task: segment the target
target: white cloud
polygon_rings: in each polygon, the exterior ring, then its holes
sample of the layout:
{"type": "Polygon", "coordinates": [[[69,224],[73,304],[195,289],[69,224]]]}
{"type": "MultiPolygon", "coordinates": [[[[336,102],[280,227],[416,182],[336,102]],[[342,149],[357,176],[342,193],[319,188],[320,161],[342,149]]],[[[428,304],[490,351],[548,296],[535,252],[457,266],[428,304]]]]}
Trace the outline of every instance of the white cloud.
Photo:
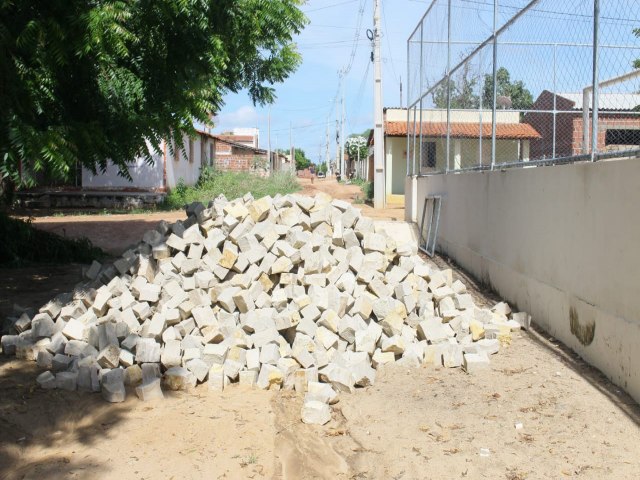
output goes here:
{"type": "Polygon", "coordinates": [[[228,112],[222,111],[215,119],[216,127],[227,130],[240,127],[254,127],[260,119],[260,116],[254,107],[250,105],[244,105],[234,111],[228,112]]]}

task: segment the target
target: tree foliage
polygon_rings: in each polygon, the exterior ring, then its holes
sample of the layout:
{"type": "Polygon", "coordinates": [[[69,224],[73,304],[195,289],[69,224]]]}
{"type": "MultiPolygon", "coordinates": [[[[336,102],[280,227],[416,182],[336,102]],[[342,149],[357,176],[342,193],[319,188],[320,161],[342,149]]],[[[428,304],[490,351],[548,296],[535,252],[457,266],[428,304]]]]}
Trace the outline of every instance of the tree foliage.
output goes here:
{"type": "MultiPolygon", "coordinates": [[[[470,73],[469,65],[465,64],[461,71],[455,76],[449,80],[451,97],[451,108],[456,109],[475,109],[479,108],[480,100],[479,96],[475,92],[479,77],[470,73]]],[[[436,108],[447,109],[447,81],[437,87],[432,94],[432,97],[436,108]]]]}
{"type": "MultiPolygon", "coordinates": [[[[480,77],[471,73],[468,65],[465,65],[458,75],[450,80],[451,90],[451,108],[458,109],[478,109],[480,105],[480,96],[476,93],[480,77]]],[[[533,104],[533,97],[522,81],[511,82],[509,70],[501,66],[496,72],[498,97],[505,97],[510,103],[509,108],[520,110],[529,109],[533,104]]],[[[486,109],[492,108],[493,102],[493,75],[486,74],[482,88],[482,106],[486,109]]],[[[435,89],[432,95],[434,103],[437,108],[447,108],[447,85],[445,81],[435,89]]],[[[502,108],[499,104],[497,108],[502,108]]]]}
{"type": "Polygon", "coordinates": [[[119,167],[121,174],[128,178],[127,163],[141,155],[151,162],[146,140],[158,149],[161,139],[175,137],[181,148],[182,136],[194,133],[193,122],[210,123],[210,118],[222,107],[224,94],[246,89],[255,104],[271,103],[274,98],[273,84],[285,80],[301,62],[292,38],[308,22],[300,9],[303,0],[46,0],[0,1],[0,178],[23,184],[32,181],[30,174],[45,171],[62,178],[79,163],[92,171],[104,171],[109,160],[119,167]]]}
{"type": "MultiPolygon", "coordinates": [[[[303,149],[298,148],[294,148],[295,154],[295,160],[296,170],[303,170],[307,168],[311,165],[311,160],[307,158],[305,153],[303,149]]],[[[285,155],[290,155],[290,150],[279,149],[279,152],[285,155]]]]}
{"type": "MultiPolygon", "coordinates": [[[[521,80],[513,82],[511,80],[509,71],[505,67],[501,67],[496,71],[497,87],[497,97],[505,97],[509,99],[511,104],[510,108],[517,110],[525,110],[530,108],[533,104],[533,97],[530,91],[526,88],[521,80]]],[[[483,91],[483,105],[492,105],[493,101],[493,75],[485,75],[485,79],[483,91]]]]}
{"type": "Polygon", "coordinates": [[[345,148],[350,158],[357,159],[359,152],[360,159],[364,159],[368,156],[368,152],[367,139],[363,136],[355,135],[348,138],[345,143],[345,148]]]}

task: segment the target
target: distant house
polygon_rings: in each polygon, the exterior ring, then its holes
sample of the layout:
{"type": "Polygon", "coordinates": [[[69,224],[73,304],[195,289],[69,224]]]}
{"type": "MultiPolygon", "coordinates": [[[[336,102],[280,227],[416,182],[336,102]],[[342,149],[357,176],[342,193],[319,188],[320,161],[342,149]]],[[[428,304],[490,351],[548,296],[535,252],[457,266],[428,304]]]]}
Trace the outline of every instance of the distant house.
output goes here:
{"type": "MultiPolygon", "coordinates": [[[[387,204],[404,204],[404,192],[407,167],[407,150],[409,146],[410,158],[416,163],[416,170],[423,174],[445,170],[447,138],[447,112],[443,109],[430,109],[422,111],[422,124],[419,117],[407,124],[407,110],[403,108],[384,108],[385,195],[387,204]],[[407,142],[407,133],[414,130],[423,135],[414,142],[407,142]]],[[[456,169],[491,164],[492,110],[474,111],[451,111],[449,160],[451,169],[456,169]]],[[[520,123],[519,113],[511,111],[497,111],[496,116],[496,162],[528,161],[530,153],[530,142],[541,137],[531,125],[520,123]]],[[[371,154],[367,170],[369,178],[373,176],[373,159],[371,154]]],[[[372,148],[374,142],[373,130],[369,137],[369,144],[372,148]]]]}
{"type": "Polygon", "coordinates": [[[196,184],[202,169],[210,166],[223,171],[250,172],[267,176],[271,170],[288,168],[288,162],[273,151],[270,162],[266,150],[258,148],[258,129],[237,130],[231,133],[217,135],[204,128],[197,128],[196,138],[183,137],[184,149],[178,149],[169,141],[162,141],[159,151],[154,150],[151,144],[146,144],[154,161],[153,165],[149,165],[143,157],[136,158],[129,165],[129,172],[132,178],[131,182],[118,174],[118,168],[110,163],[104,173],[99,172],[95,175],[87,169],[82,169],[82,189],[87,190],[161,191],[173,188],[181,181],[188,185],[196,184]]]}
{"type": "MultiPolygon", "coordinates": [[[[538,159],[567,157],[589,152],[590,148],[583,152],[583,93],[555,93],[544,90],[535,101],[531,109],[539,111],[525,114],[523,121],[536,129],[540,134],[540,138],[533,140],[531,144],[531,157],[538,159]],[[554,127],[554,95],[555,97],[555,130],[554,127]]],[[[640,94],[622,93],[599,93],[598,137],[597,144],[599,151],[626,150],[640,146],[640,114],[637,110],[640,105],[640,94]]],[[[589,113],[592,109],[588,105],[589,113]]],[[[591,127],[589,123],[589,137],[591,127]]]]}

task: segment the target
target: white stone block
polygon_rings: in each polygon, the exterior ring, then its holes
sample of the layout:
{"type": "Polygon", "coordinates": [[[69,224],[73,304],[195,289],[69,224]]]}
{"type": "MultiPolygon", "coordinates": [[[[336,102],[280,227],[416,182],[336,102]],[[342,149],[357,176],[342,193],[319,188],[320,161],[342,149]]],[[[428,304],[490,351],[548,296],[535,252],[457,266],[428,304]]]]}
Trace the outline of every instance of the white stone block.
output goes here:
{"type": "Polygon", "coordinates": [[[78,373],[70,371],[63,371],[56,373],[56,388],[63,390],[71,391],[75,391],[77,387],[77,381],[78,373]]]}
{"type": "Polygon", "coordinates": [[[198,358],[194,358],[186,362],[186,367],[196,378],[199,382],[203,382],[207,378],[208,372],[210,367],[202,359],[198,358]]]}
{"type": "Polygon", "coordinates": [[[44,389],[55,389],[57,386],[56,376],[50,371],[45,371],[39,375],[36,379],[37,384],[44,389]]]}
{"type": "Polygon", "coordinates": [[[256,386],[258,377],[258,371],[252,370],[244,370],[239,372],[239,384],[244,387],[253,388],[256,386]]]}
{"type": "Polygon", "coordinates": [[[194,375],[187,369],[183,367],[176,366],[168,369],[163,375],[162,384],[166,389],[174,391],[184,390],[188,390],[195,387],[197,381],[194,375]]]}
{"type": "Polygon", "coordinates": [[[145,382],[135,388],[136,394],[142,401],[150,401],[155,400],[164,399],[164,395],[161,388],[161,382],[160,378],[156,378],[145,382]]]}
{"type": "Polygon", "coordinates": [[[465,353],[464,356],[463,365],[466,372],[470,374],[474,374],[489,370],[490,368],[490,361],[486,353],[482,352],[480,353],[465,353]]]}
{"type": "MultiPolygon", "coordinates": [[[[315,381],[308,381],[306,390],[305,401],[316,401],[327,404],[333,404],[337,402],[338,398],[337,392],[328,384],[315,381]]],[[[302,370],[302,376],[305,376],[302,370]]]]}
{"type": "Polygon", "coordinates": [[[278,367],[268,364],[263,364],[259,373],[257,383],[258,388],[263,389],[273,389],[277,390],[281,388],[284,380],[284,376],[282,371],[278,367]]]}

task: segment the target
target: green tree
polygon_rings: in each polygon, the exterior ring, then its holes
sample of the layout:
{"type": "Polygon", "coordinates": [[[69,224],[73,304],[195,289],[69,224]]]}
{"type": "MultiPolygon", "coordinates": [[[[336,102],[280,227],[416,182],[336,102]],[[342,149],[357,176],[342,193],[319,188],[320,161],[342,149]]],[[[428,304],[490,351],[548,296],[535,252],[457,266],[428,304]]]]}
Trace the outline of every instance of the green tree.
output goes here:
{"type": "Polygon", "coordinates": [[[358,152],[361,160],[366,158],[368,154],[367,138],[363,136],[356,135],[352,135],[346,140],[345,144],[345,148],[348,154],[351,159],[358,159],[358,152]]]}
{"type": "MultiPolygon", "coordinates": [[[[497,96],[510,98],[511,108],[517,110],[525,110],[530,108],[533,104],[533,97],[530,91],[524,85],[522,81],[518,81],[512,82],[509,71],[505,67],[501,67],[496,71],[497,87],[497,96]]],[[[492,75],[486,74],[483,91],[483,106],[490,107],[493,102],[493,79],[492,75]]]]}
{"type": "MultiPolygon", "coordinates": [[[[303,170],[307,168],[311,165],[311,160],[306,157],[305,151],[299,148],[295,148],[295,158],[296,170],[303,170]]],[[[278,151],[283,154],[288,155],[290,154],[289,150],[279,149],[278,151]]]]}
{"type": "Polygon", "coordinates": [[[221,110],[224,94],[246,89],[254,104],[265,104],[274,101],[274,83],[283,82],[302,62],[292,39],[308,22],[301,10],[302,0],[46,0],[25,0],[0,2],[0,179],[18,184],[32,183],[31,173],[46,171],[57,177],[65,177],[78,163],[93,171],[104,171],[109,160],[119,167],[121,175],[128,177],[127,163],[139,155],[152,162],[145,141],[158,148],[162,139],[174,137],[181,149],[183,134],[194,135],[193,121],[210,124],[213,114],[221,110]]]}
{"type": "MultiPolygon", "coordinates": [[[[469,64],[465,64],[459,73],[449,80],[451,99],[451,108],[458,109],[479,109],[480,99],[478,94],[474,93],[478,82],[478,76],[471,74],[469,64]]],[[[433,102],[437,108],[447,109],[447,82],[445,81],[436,88],[432,93],[433,102]]]]}

